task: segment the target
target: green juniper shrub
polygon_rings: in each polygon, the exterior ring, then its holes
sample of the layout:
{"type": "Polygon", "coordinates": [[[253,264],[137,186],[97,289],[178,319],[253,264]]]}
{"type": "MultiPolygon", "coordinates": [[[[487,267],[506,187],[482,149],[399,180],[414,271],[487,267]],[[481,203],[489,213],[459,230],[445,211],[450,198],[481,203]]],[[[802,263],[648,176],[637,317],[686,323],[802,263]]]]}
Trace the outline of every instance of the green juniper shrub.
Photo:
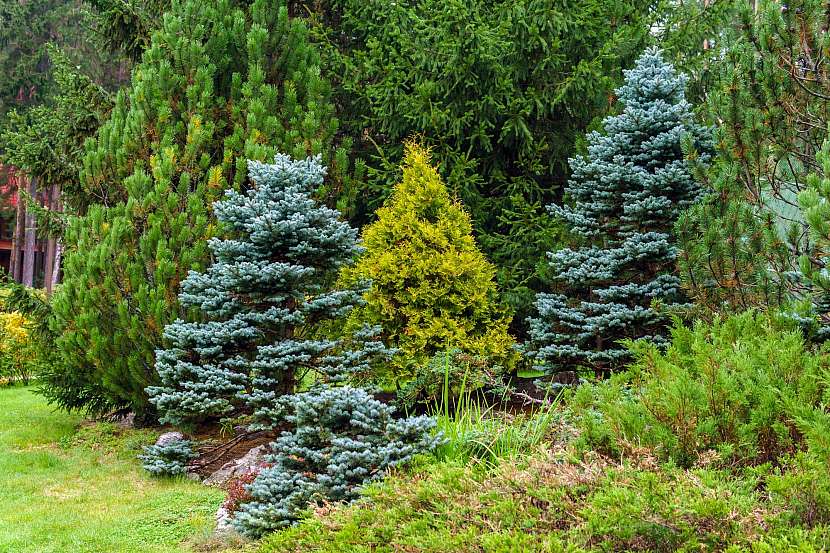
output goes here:
{"type": "Polygon", "coordinates": [[[827,459],[821,460],[811,453],[799,452],[766,476],[764,482],[772,502],[781,509],[782,515],[790,524],[811,528],[818,525],[830,525],[830,481],[827,477],[828,471],[827,459]]]}
{"type": "Polygon", "coordinates": [[[828,416],[821,407],[828,397],[828,381],[830,360],[824,351],[812,352],[800,331],[785,317],[747,312],[724,319],[715,318],[711,324],[699,321],[689,328],[676,321],[671,331],[671,341],[665,351],[644,341],[627,343],[635,359],[629,370],[593,386],[585,386],[576,391],[571,403],[581,427],[583,444],[618,456],[633,444],[655,448],[661,458],[686,466],[694,465],[704,452],[715,451],[722,465],[737,466],[768,462],[780,463],[785,456],[806,448],[826,458],[828,416]]]}
{"type": "MultiPolygon", "coordinates": [[[[366,303],[352,311],[347,327],[380,325],[385,342],[399,351],[390,362],[374,368],[369,380],[384,387],[395,388],[414,380],[435,355],[450,349],[491,359],[494,364],[507,364],[511,359],[513,340],[508,333],[510,317],[498,302],[494,268],[478,248],[472,233],[470,218],[459,202],[451,196],[435,167],[431,165],[429,151],[418,145],[409,142],[403,166],[403,176],[392,196],[378,212],[378,220],[364,228],[362,236],[366,250],[353,267],[346,267],[341,278],[347,283],[364,280],[371,281],[371,287],[364,297],[366,303]]],[[[472,383],[483,377],[482,370],[468,376],[472,383]]],[[[421,386],[418,392],[429,392],[421,386]]]]}
{"type": "Polygon", "coordinates": [[[462,459],[428,463],[397,474],[364,490],[368,500],[326,509],[290,528],[267,537],[262,543],[260,553],[308,551],[330,552],[351,551],[360,543],[368,551],[388,553],[408,548],[435,553],[481,551],[504,553],[520,551],[573,553],[611,551],[673,552],[726,551],[731,553],[790,552],[808,553],[826,550],[827,530],[819,526],[809,529],[793,525],[789,514],[780,512],[780,505],[766,500],[762,475],[747,474],[738,479],[730,470],[710,469],[684,470],[670,464],[660,465],[646,453],[619,464],[593,454],[577,460],[566,451],[538,451],[524,460],[502,463],[484,472],[462,459]]]}

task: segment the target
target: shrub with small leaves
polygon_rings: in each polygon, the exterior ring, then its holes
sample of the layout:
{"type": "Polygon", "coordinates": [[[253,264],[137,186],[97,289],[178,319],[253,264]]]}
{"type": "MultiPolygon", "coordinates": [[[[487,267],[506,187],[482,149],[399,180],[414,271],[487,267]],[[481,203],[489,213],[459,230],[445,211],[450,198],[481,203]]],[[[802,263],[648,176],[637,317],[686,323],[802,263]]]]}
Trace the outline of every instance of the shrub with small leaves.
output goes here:
{"type": "Polygon", "coordinates": [[[226,486],[227,496],[222,506],[228,513],[232,514],[238,511],[241,504],[248,502],[252,499],[251,493],[249,489],[250,485],[255,481],[260,472],[271,465],[267,464],[258,465],[240,475],[234,477],[229,480],[226,486]]]}
{"type": "Polygon", "coordinates": [[[144,447],[144,454],[139,456],[144,469],[156,476],[170,476],[181,475],[186,472],[187,463],[197,455],[193,449],[193,442],[185,439],[179,439],[144,447]]]}
{"type": "Polygon", "coordinates": [[[252,500],[242,505],[233,523],[244,535],[256,537],[296,522],[310,504],[325,501],[354,500],[363,485],[381,478],[386,470],[407,462],[416,454],[433,450],[443,439],[434,433],[436,422],[425,416],[402,419],[393,418],[394,408],[375,399],[365,390],[348,386],[338,387],[322,386],[286,399],[291,413],[285,419],[294,426],[293,432],[285,432],[272,444],[273,454],[266,459],[274,465],[263,470],[248,489],[252,500]]]}
{"type": "Polygon", "coordinates": [[[42,357],[31,331],[31,321],[22,313],[6,301],[12,290],[6,289],[0,289],[0,382],[14,383],[20,381],[27,386],[33,373],[37,371],[42,357]]]}
{"type": "Polygon", "coordinates": [[[372,382],[385,387],[396,387],[412,380],[434,355],[453,348],[472,354],[489,357],[503,364],[511,363],[513,339],[508,332],[511,317],[499,302],[495,279],[495,269],[478,248],[473,233],[469,215],[447,188],[431,161],[429,151],[415,143],[407,143],[401,179],[392,196],[377,213],[378,220],[365,228],[362,235],[366,250],[354,266],[343,268],[343,279],[346,283],[371,281],[371,288],[365,295],[365,304],[356,308],[350,315],[349,321],[352,326],[377,325],[382,326],[384,342],[398,350],[391,362],[374,366],[372,382]]]}

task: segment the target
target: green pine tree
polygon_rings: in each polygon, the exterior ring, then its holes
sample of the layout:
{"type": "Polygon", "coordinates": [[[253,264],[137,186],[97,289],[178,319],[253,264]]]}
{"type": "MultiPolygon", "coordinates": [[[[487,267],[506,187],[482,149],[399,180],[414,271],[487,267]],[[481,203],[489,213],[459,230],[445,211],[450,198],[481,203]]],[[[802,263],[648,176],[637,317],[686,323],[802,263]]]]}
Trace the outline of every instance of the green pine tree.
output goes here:
{"type": "Polygon", "coordinates": [[[208,260],[207,240],[219,232],[209,206],[227,189],[245,188],[247,159],[271,159],[278,150],[299,158],[319,153],[332,165],[332,140],[337,127],[329,97],[329,86],[320,76],[318,53],[310,46],[304,23],[289,18],[287,8],[264,2],[185,0],[174,3],[135,70],[130,88],[118,96],[110,118],[87,147],[79,184],[88,201],[80,215],[69,222],[63,286],[54,301],[57,342],[69,375],[53,391],[52,398],[67,408],[87,408],[74,389],[97,386],[107,407],[132,407],[143,416],[152,414],[145,388],[157,383],[153,352],[162,346],[163,327],[187,315],[176,300],[180,284],[190,270],[201,270],[208,260]]]}
{"type": "Polygon", "coordinates": [[[708,193],[702,201],[680,215],[675,228],[678,244],[678,267],[684,289],[695,304],[695,314],[708,318],[715,313],[736,312],[754,308],[774,307],[783,304],[789,298],[787,281],[773,269],[787,265],[789,252],[781,238],[773,213],[769,210],[760,209],[747,200],[746,193],[735,173],[736,165],[725,160],[722,154],[710,169],[701,171],[698,179],[708,193]]]}
{"type": "Polygon", "coordinates": [[[822,257],[812,253],[812,236],[799,203],[799,195],[806,187],[811,174],[822,170],[815,157],[828,137],[827,118],[830,102],[825,92],[830,72],[824,53],[830,44],[827,31],[830,19],[825,3],[817,0],[797,0],[784,3],[772,0],[761,0],[753,4],[739,4],[736,29],[724,33],[711,67],[712,77],[703,114],[718,125],[716,139],[717,157],[703,184],[711,183],[705,206],[687,213],[680,228],[681,262],[686,286],[707,310],[765,306],[787,303],[803,294],[812,283],[801,280],[797,260],[822,257]]]}

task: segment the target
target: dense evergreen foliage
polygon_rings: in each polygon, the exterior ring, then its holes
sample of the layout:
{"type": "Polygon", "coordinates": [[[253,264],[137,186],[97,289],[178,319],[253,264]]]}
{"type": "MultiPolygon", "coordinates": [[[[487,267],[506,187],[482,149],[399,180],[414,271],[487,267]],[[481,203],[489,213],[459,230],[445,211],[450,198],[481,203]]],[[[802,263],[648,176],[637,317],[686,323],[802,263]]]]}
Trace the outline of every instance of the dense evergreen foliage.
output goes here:
{"type": "Polygon", "coordinates": [[[255,185],[244,194],[229,190],[224,200],[214,203],[214,214],[231,237],[209,241],[214,263],[204,272],[192,271],[182,283],[181,305],[203,315],[195,323],[177,320],[165,328],[164,337],[171,347],[157,352],[156,366],[162,385],[147,389],[164,422],[177,424],[197,422],[235,414],[244,406],[259,423],[266,426],[281,418],[281,397],[294,392],[300,382],[309,375],[323,381],[340,380],[346,375],[367,372],[369,361],[386,360],[389,354],[383,344],[371,340],[373,328],[358,328],[360,340],[337,340],[313,334],[314,328],[329,320],[345,316],[359,302],[364,289],[331,289],[338,270],[351,262],[359,250],[356,230],[340,220],[338,211],[317,205],[311,194],[322,185],[326,170],[317,157],[295,162],[285,155],[277,155],[273,164],[249,162],[249,176],[255,185]]]}
{"type": "MultiPolygon", "coordinates": [[[[0,129],[5,125],[5,114],[14,107],[19,111],[46,103],[55,92],[52,55],[48,51],[50,46],[63,50],[72,63],[74,69],[88,75],[96,82],[106,86],[115,85],[121,81],[127,67],[118,56],[101,47],[97,35],[90,29],[93,25],[92,17],[81,0],[30,0],[25,2],[7,1],[0,3],[0,129]]],[[[0,141],[0,151],[4,151],[7,147],[0,141]]]]}
{"type": "Polygon", "coordinates": [[[828,356],[811,352],[800,330],[785,318],[749,312],[724,319],[716,318],[711,325],[699,322],[690,327],[674,324],[670,345],[665,353],[646,343],[633,344],[635,359],[630,370],[595,387],[587,387],[576,394],[575,404],[578,408],[585,443],[601,451],[615,455],[624,454],[625,441],[654,447],[657,454],[682,466],[692,466],[701,456],[714,453],[718,463],[731,466],[781,462],[791,452],[812,447],[820,457],[827,454],[826,435],[830,420],[822,405],[827,390],[828,356]]]}
{"type": "MultiPolygon", "coordinates": [[[[145,388],[157,382],[154,357],[164,327],[185,314],[176,300],[179,286],[189,270],[201,268],[208,259],[207,239],[217,232],[209,206],[225,189],[245,186],[246,159],[268,159],[278,150],[300,157],[320,153],[331,157],[331,141],[337,125],[328,99],[328,85],[320,78],[319,58],[307,40],[307,32],[301,21],[289,20],[286,7],[275,8],[262,1],[251,2],[188,0],[174,4],[136,69],[130,89],[118,95],[111,116],[87,148],[80,177],[78,216],[71,219],[66,234],[67,250],[63,285],[54,302],[57,345],[65,359],[66,371],[80,388],[92,383],[101,387],[104,399],[111,407],[131,406],[146,415],[149,407],[145,388]]],[[[51,397],[69,409],[86,407],[70,389],[58,389],[51,397]]]]}
{"type": "MultiPolygon", "coordinates": [[[[177,535],[198,510],[218,526],[206,549],[225,549],[224,531],[256,538],[280,530],[247,550],[592,551],[824,551],[830,526],[830,417],[830,356],[830,126],[830,11],[828,1],[648,0],[0,0],[0,263],[28,285],[0,281],[0,392],[12,399],[0,439],[10,445],[0,503],[0,550],[28,550],[44,544],[25,528],[47,528],[61,550],[93,544],[49,517],[37,527],[19,498],[62,498],[90,472],[98,485],[134,468],[136,451],[149,474],[188,476],[151,484],[177,491],[199,475],[226,488],[228,498],[182,509],[169,492],[158,505],[166,523],[145,522],[177,535]],[[48,431],[48,441],[18,436],[16,424],[31,426],[12,388],[31,379],[52,405],[93,415],[105,422],[81,425],[74,414],[48,431]],[[62,471],[74,482],[43,490],[26,479],[62,471]],[[160,423],[181,427],[152,442],[154,430],[127,427],[160,423]],[[52,441],[64,450],[57,465],[42,449],[52,441]],[[435,416],[400,416],[392,404],[435,416]],[[96,463],[79,478],[75,461],[96,463]],[[31,288],[43,266],[45,290],[31,288]]],[[[122,522],[99,541],[120,552],[123,538],[162,548],[137,524],[122,522]]],[[[130,478],[124,493],[145,493],[147,480],[130,478]]]]}
{"type": "Polygon", "coordinates": [[[752,6],[739,4],[735,17],[720,22],[723,35],[721,58],[713,67],[714,76],[708,90],[705,115],[718,125],[716,139],[718,158],[705,182],[711,183],[710,209],[699,209],[686,219],[688,243],[684,238],[683,250],[708,254],[693,254],[684,268],[686,275],[694,275],[695,284],[688,278],[693,297],[712,298],[725,294],[726,305],[753,305],[762,308],[809,294],[812,283],[801,278],[797,260],[805,255],[813,260],[811,240],[798,198],[810,175],[821,170],[815,158],[827,136],[828,95],[822,90],[828,78],[826,59],[818,53],[827,48],[827,29],[830,19],[825,3],[812,0],[785,3],[761,0],[752,6]],[[696,233],[705,234],[704,244],[694,238],[696,233]]]}
{"type": "Polygon", "coordinates": [[[377,221],[367,226],[362,235],[366,250],[355,266],[345,271],[344,278],[347,282],[367,280],[373,284],[365,297],[366,304],[356,309],[350,318],[351,326],[378,325],[383,329],[384,340],[399,351],[391,363],[375,367],[371,380],[386,385],[400,385],[415,378],[434,354],[452,348],[504,362],[508,358],[512,340],[507,331],[510,318],[499,305],[494,281],[495,269],[479,250],[473,237],[470,218],[458,201],[452,198],[436,169],[430,163],[430,154],[420,146],[410,142],[403,162],[402,179],[387,202],[377,213],[377,221]]]}
{"type": "Polygon", "coordinates": [[[382,477],[387,469],[406,463],[415,455],[433,450],[442,439],[431,434],[436,422],[428,417],[393,418],[393,408],[377,400],[360,388],[324,386],[289,398],[290,411],[285,420],[295,428],[292,432],[285,432],[272,445],[271,466],[262,470],[249,488],[253,499],[242,505],[233,522],[245,534],[256,537],[297,521],[310,504],[355,499],[361,487],[382,477]]]}
{"type": "Polygon", "coordinates": [[[735,173],[738,168],[721,154],[710,170],[700,171],[699,180],[708,193],[705,198],[680,216],[675,228],[679,247],[678,266],[684,289],[689,297],[694,300],[696,313],[706,317],[714,313],[739,311],[756,307],[774,307],[788,303],[790,283],[786,275],[777,274],[774,268],[788,265],[789,253],[773,212],[748,202],[735,173]]]}
{"type": "Polygon", "coordinates": [[[703,162],[711,145],[708,129],[695,124],[690,104],[684,98],[685,77],[676,73],[657,49],[650,48],[638,60],[635,68],[626,72],[626,83],[616,91],[625,107],[621,114],[604,119],[605,134],[590,133],[587,157],[579,156],[571,161],[573,173],[567,192],[574,206],[552,206],[552,211],[567,221],[573,233],[585,240],[587,246],[577,249],[564,249],[550,253],[552,279],[561,286],[562,293],[540,293],[536,303],[540,316],[531,320],[532,354],[538,364],[547,368],[582,365],[601,370],[619,367],[628,352],[617,341],[626,338],[659,339],[667,316],[653,305],[655,301],[665,308],[683,301],[678,277],[674,273],[676,254],[672,228],[680,212],[698,198],[699,192],[681,147],[684,140],[703,151],[703,162]]]}
{"type": "Polygon", "coordinates": [[[483,249],[498,268],[497,277],[508,303],[520,311],[520,327],[533,298],[532,289],[538,282],[534,269],[552,243],[561,240],[561,230],[543,209],[545,204],[559,199],[568,174],[567,160],[588,124],[608,109],[614,86],[621,82],[621,69],[628,66],[648,41],[652,2],[625,0],[599,5],[593,0],[566,3],[558,0],[497,0],[393,2],[382,0],[333,0],[329,2],[307,2],[311,11],[320,12],[328,44],[336,54],[329,56],[344,128],[356,139],[359,154],[371,167],[366,184],[343,197],[341,206],[356,223],[366,224],[399,179],[399,164],[404,155],[403,141],[417,132],[431,148],[448,188],[467,206],[483,249]]]}
{"type": "Polygon", "coordinates": [[[94,135],[106,118],[112,106],[112,99],[105,89],[96,83],[88,76],[79,72],[65,55],[54,46],[47,50],[52,67],[53,95],[48,98],[48,102],[20,112],[13,110],[7,114],[6,126],[0,137],[3,144],[3,161],[37,177],[39,190],[47,190],[52,186],[60,186],[63,200],[71,210],[84,204],[85,198],[78,185],[78,175],[83,161],[85,140],[94,135]]]}
{"type": "Polygon", "coordinates": [[[190,440],[182,439],[171,440],[162,443],[144,447],[143,454],[138,457],[142,462],[142,467],[151,474],[157,476],[176,476],[185,474],[188,462],[198,456],[193,449],[193,444],[190,440]]]}

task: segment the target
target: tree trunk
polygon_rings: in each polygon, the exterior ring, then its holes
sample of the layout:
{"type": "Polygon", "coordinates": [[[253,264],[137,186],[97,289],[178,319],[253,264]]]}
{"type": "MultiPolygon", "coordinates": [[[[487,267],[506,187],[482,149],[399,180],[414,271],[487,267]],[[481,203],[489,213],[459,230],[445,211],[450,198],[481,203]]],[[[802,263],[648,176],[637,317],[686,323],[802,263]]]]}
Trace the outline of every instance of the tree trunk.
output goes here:
{"type": "Polygon", "coordinates": [[[24,199],[20,184],[22,180],[21,175],[15,175],[17,184],[17,209],[16,213],[15,226],[12,239],[12,250],[10,256],[10,272],[13,282],[21,283],[22,271],[22,262],[21,249],[25,226],[25,215],[26,213],[24,199]]]}
{"type": "MultiPolygon", "coordinates": [[[[34,285],[35,250],[36,246],[36,223],[34,215],[30,210],[26,210],[25,223],[23,263],[21,282],[24,286],[33,287],[34,285]]],[[[36,193],[36,178],[32,177],[29,182],[28,193],[31,198],[34,198],[36,193]]]]}
{"type": "Polygon", "coordinates": [[[58,239],[56,242],[56,249],[54,263],[52,273],[52,280],[50,286],[50,290],[53,291],[57,286],[59,282],[60,275],[60,271],[62,252],[62,244],[58,239]]]}
{"type": "MultiPolygon", "coordinates": [[[[54,236],[49,236],[47,240],[46,250],[44,260],[44,287],[48,297],[52,293],[57,276],[55,272],[59,270],[59,266],[56,264],[58,247],[58,237],[54,236]]],[[[55,212],[59,211],[60,199],[60,187],[57,185],[53,185],[50,190],[47,200],[47,207],[51,212],[55,212]]]]}

